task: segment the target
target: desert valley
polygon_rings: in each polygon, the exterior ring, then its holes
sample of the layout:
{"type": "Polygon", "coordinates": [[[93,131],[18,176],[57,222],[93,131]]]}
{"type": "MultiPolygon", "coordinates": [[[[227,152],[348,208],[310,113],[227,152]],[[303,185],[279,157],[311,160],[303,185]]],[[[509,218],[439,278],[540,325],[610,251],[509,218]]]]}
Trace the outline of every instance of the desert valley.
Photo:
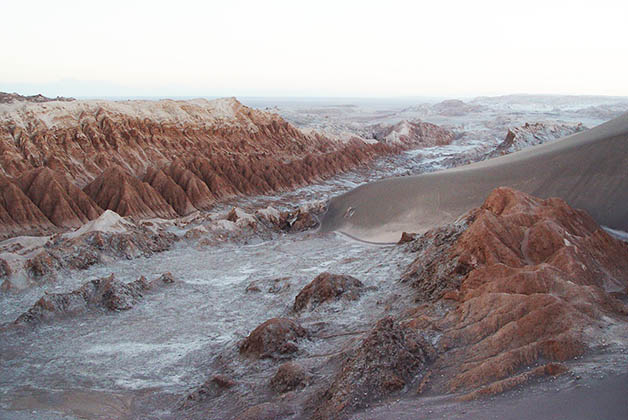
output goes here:
{"type": "Polygon", "coordinates": [[[0,93],[0,417],[8,419],[429,419],[626,418],[628,377],[628,97],[517,95],[461,99],[345,100],[259,98],[91,100],[0,93]]]}

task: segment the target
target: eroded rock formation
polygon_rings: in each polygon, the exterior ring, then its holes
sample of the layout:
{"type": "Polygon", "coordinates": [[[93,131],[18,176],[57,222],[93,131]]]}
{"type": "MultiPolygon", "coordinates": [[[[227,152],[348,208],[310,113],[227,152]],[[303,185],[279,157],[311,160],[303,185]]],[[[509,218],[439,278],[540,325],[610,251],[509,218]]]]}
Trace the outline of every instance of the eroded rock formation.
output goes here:
{"type": "Polygon", "coordinates": [[[298,350],[298,341],[307,337],[307,331],[296,322],[286,318],[272,318],[263,323],[253,330],[240,346],[240,353],[247,356],[261,359],[266,358],[280,358],[289,357],[298,350]]]}
{"type": "Polygon", "coordinates": [[[395,145],[401,145],[405,147],[430,147],[449,144],[453,141],[455,137],[454,133],[449,130],[440,127],[434,124],[418,121],[410,121],[404,120],[394,125],[380,124],[371,126],[366,129],[372,132],[372,137],[387,144],[395,145]]]}
{"type": "Polygon", "coordinates": [[[112,311],[128,310],[144,298],[144,292],[163,285],[174,283],[174,279],[170,273],[166,273],[150,282],[143,277],[126,284],[115,279],[113,274],[106,278],[92,280],[86,283],[78,289],[68,293],[59,293],[47,294],[40,299],[26,312],[18,317],[14,323],[18,325],[35,324],[52,320],[56,318],[75,315],[94,308],[100,308],[112,311]]]}
{"type": "Polygon", "coordinates": [[[349,412],[365,407],[367,403],[376,401],[394,392],[399,391],[426,373],[426,367],[434,353],[432,348],[415,329],[400,325],[390,316],[379,321],[355,351],[351,352],[342,363],[332,384],[324,393],[318,402],[312,419],[330,419],[345,418],[349,412]]]}
{"type": "Polygon", "coordinates": [[[490,155],[490,157],[499,156],[521,150],[527,147],[538,145],[546,142],[564,137],[586,130],[586,127],[581,123],[535,122],[537,123],[527,123],[521,126],[510,128],[505,138],[490,155]]]}
{"type": "Polygon", "coordinates": [[[339,299],[346,300],[355,300],[359,298],[364,289],[363,283],[354,277],[346,275],[340,275],[324,272],[317,276],[313,281],[303,288],[295,298],[293,309],[297,312],[307,309],[313,309],[326,302],[339,299]]]}
{"type": "Polygon", "coordinates": [[[117,165],[113,165],[105,170],[102,174],[84,188],[85,192],[97,203],[103,208],[112,210],[123,217],[132,215],[142,218],[151,218],[155,217],[168,218],[176,217],[177,214],[160,193],[149,184],[131,175],[117,165]]]}
{"type": "Polygon", "coordinates": [[[30,170],[15,181],[29,198],[55,226],[65,228],[78,227],[91,220],[95,219],[102,213],[102,209],[86,194],[72,183],[62,174],[55,172],[48,168],[44,167],[30,170]]]}
{"type": "Polygon", "coordinates": [[[432,124],[417,122],[405,122],[399,126],[382,128],[381,142],[363,141],[356,137],[346,141],[333,140],[315,133],[304,133],[274,114],[247,108],[232,97],[213,101],[130,101],[122,102],[88,101],[33,103],[22,102],[0,106],[0,174],[13,178],[21,177],[20,186],[42,211],[44,219],[26,204],[4,207],[2,217],[8,220],[1,235],[8,236],[20,231],[31,232],[30,217],[44,234],[47,227],[67,228],[97,217],[100,209],[110,209],[124,216],[173,218],[208,209],[217,201],[240,195],[265,194],[295,188],[354,168],[384,154],[399,152],[404,149],[450,143],[453,139],[453,133],[432,124]],[[81,187],[93,202],[78,192],[81,187]]]}
{"type": "Polygon", "coordinates": [[[473,212],[462,225],[439,229],[417,238],[414,248],[420,255],[403,277],[416,287],[420,301],[437,300],[450,307],[445,316],[437,315],[433,306],[424,305],[412,311],[410,325],[443,332],[438,344],[440,355],[434,367],[448,379],[434,382],[437,388],[444,391],[480,390],[479,394],[502,391],[535,375],[519,375],[525,368],[537,366],[545,361],[561,362],[583,354],[596,339],[596,330],[628,315],[627,307],[612,296],[611,292],[623,291],[628,283],[628,244],[612,238],[584,212],[570,208],[564,201],[555,198],[543,200],[506,188],[498,188],[491,193],[481,208],[473,212]]]}

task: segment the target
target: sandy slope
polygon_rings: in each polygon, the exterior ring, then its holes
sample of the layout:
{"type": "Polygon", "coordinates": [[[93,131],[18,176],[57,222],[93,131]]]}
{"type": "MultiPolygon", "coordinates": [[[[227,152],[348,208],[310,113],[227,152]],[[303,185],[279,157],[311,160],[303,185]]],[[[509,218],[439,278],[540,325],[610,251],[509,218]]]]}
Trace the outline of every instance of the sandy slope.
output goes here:
{"type": "Polygon", "coordinates": [[[329,210],[323,219],[323,231],[341,231],[360,239],[381,242],[398,240],[402,231],[423,232],[432,227],[454,220],[468,210],[481,204],[491,190],[498,186],[509,186],[542,198],[554,196],[562,197],[573,207],[585,209],[602,225],[624,231],[628,230],[628,113],[590,130],[505,156],[445,171],[409,177],[391,178],[362,186],[331,200],[329,210]]]}

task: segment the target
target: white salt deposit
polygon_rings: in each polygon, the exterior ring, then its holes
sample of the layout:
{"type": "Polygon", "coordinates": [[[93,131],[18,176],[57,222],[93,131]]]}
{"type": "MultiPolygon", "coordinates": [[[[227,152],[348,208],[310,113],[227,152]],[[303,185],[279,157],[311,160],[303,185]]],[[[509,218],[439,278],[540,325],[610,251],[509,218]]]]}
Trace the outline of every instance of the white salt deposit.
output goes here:
{"type": "Polygon", "coordinates": [[[125,233],[132,224],[123,218],[115,212],[111,210],[106,210],[97,218],[85,224],[75,231],[64,234],[63,236],[67,238],[75,238],[87,233],[98,231],[106,233],[125,233]]]}

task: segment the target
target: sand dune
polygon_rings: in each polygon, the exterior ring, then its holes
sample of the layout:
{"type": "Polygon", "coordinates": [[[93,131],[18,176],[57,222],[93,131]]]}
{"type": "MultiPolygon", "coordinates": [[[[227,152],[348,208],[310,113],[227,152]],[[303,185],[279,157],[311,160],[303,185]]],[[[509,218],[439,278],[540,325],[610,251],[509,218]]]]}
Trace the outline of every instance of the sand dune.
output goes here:
{"type": "Polygon", "coordinates": [[[587,210],[598,223],[619,230],[628,231],[628,113],[590,130],[505,156],[449,170],[409,177],[392,178],[364,185],[331,200],[329,209],[322,221],[322,231],[341,231],[359,239],[377,242],[397,241],[403,231],[422,232],[441,224],[451,222],[470,209],[480,205],[492,189],[499,186],[508,186],[544,198],[556,196],[564,199],[573,207],[587,210]]]}

